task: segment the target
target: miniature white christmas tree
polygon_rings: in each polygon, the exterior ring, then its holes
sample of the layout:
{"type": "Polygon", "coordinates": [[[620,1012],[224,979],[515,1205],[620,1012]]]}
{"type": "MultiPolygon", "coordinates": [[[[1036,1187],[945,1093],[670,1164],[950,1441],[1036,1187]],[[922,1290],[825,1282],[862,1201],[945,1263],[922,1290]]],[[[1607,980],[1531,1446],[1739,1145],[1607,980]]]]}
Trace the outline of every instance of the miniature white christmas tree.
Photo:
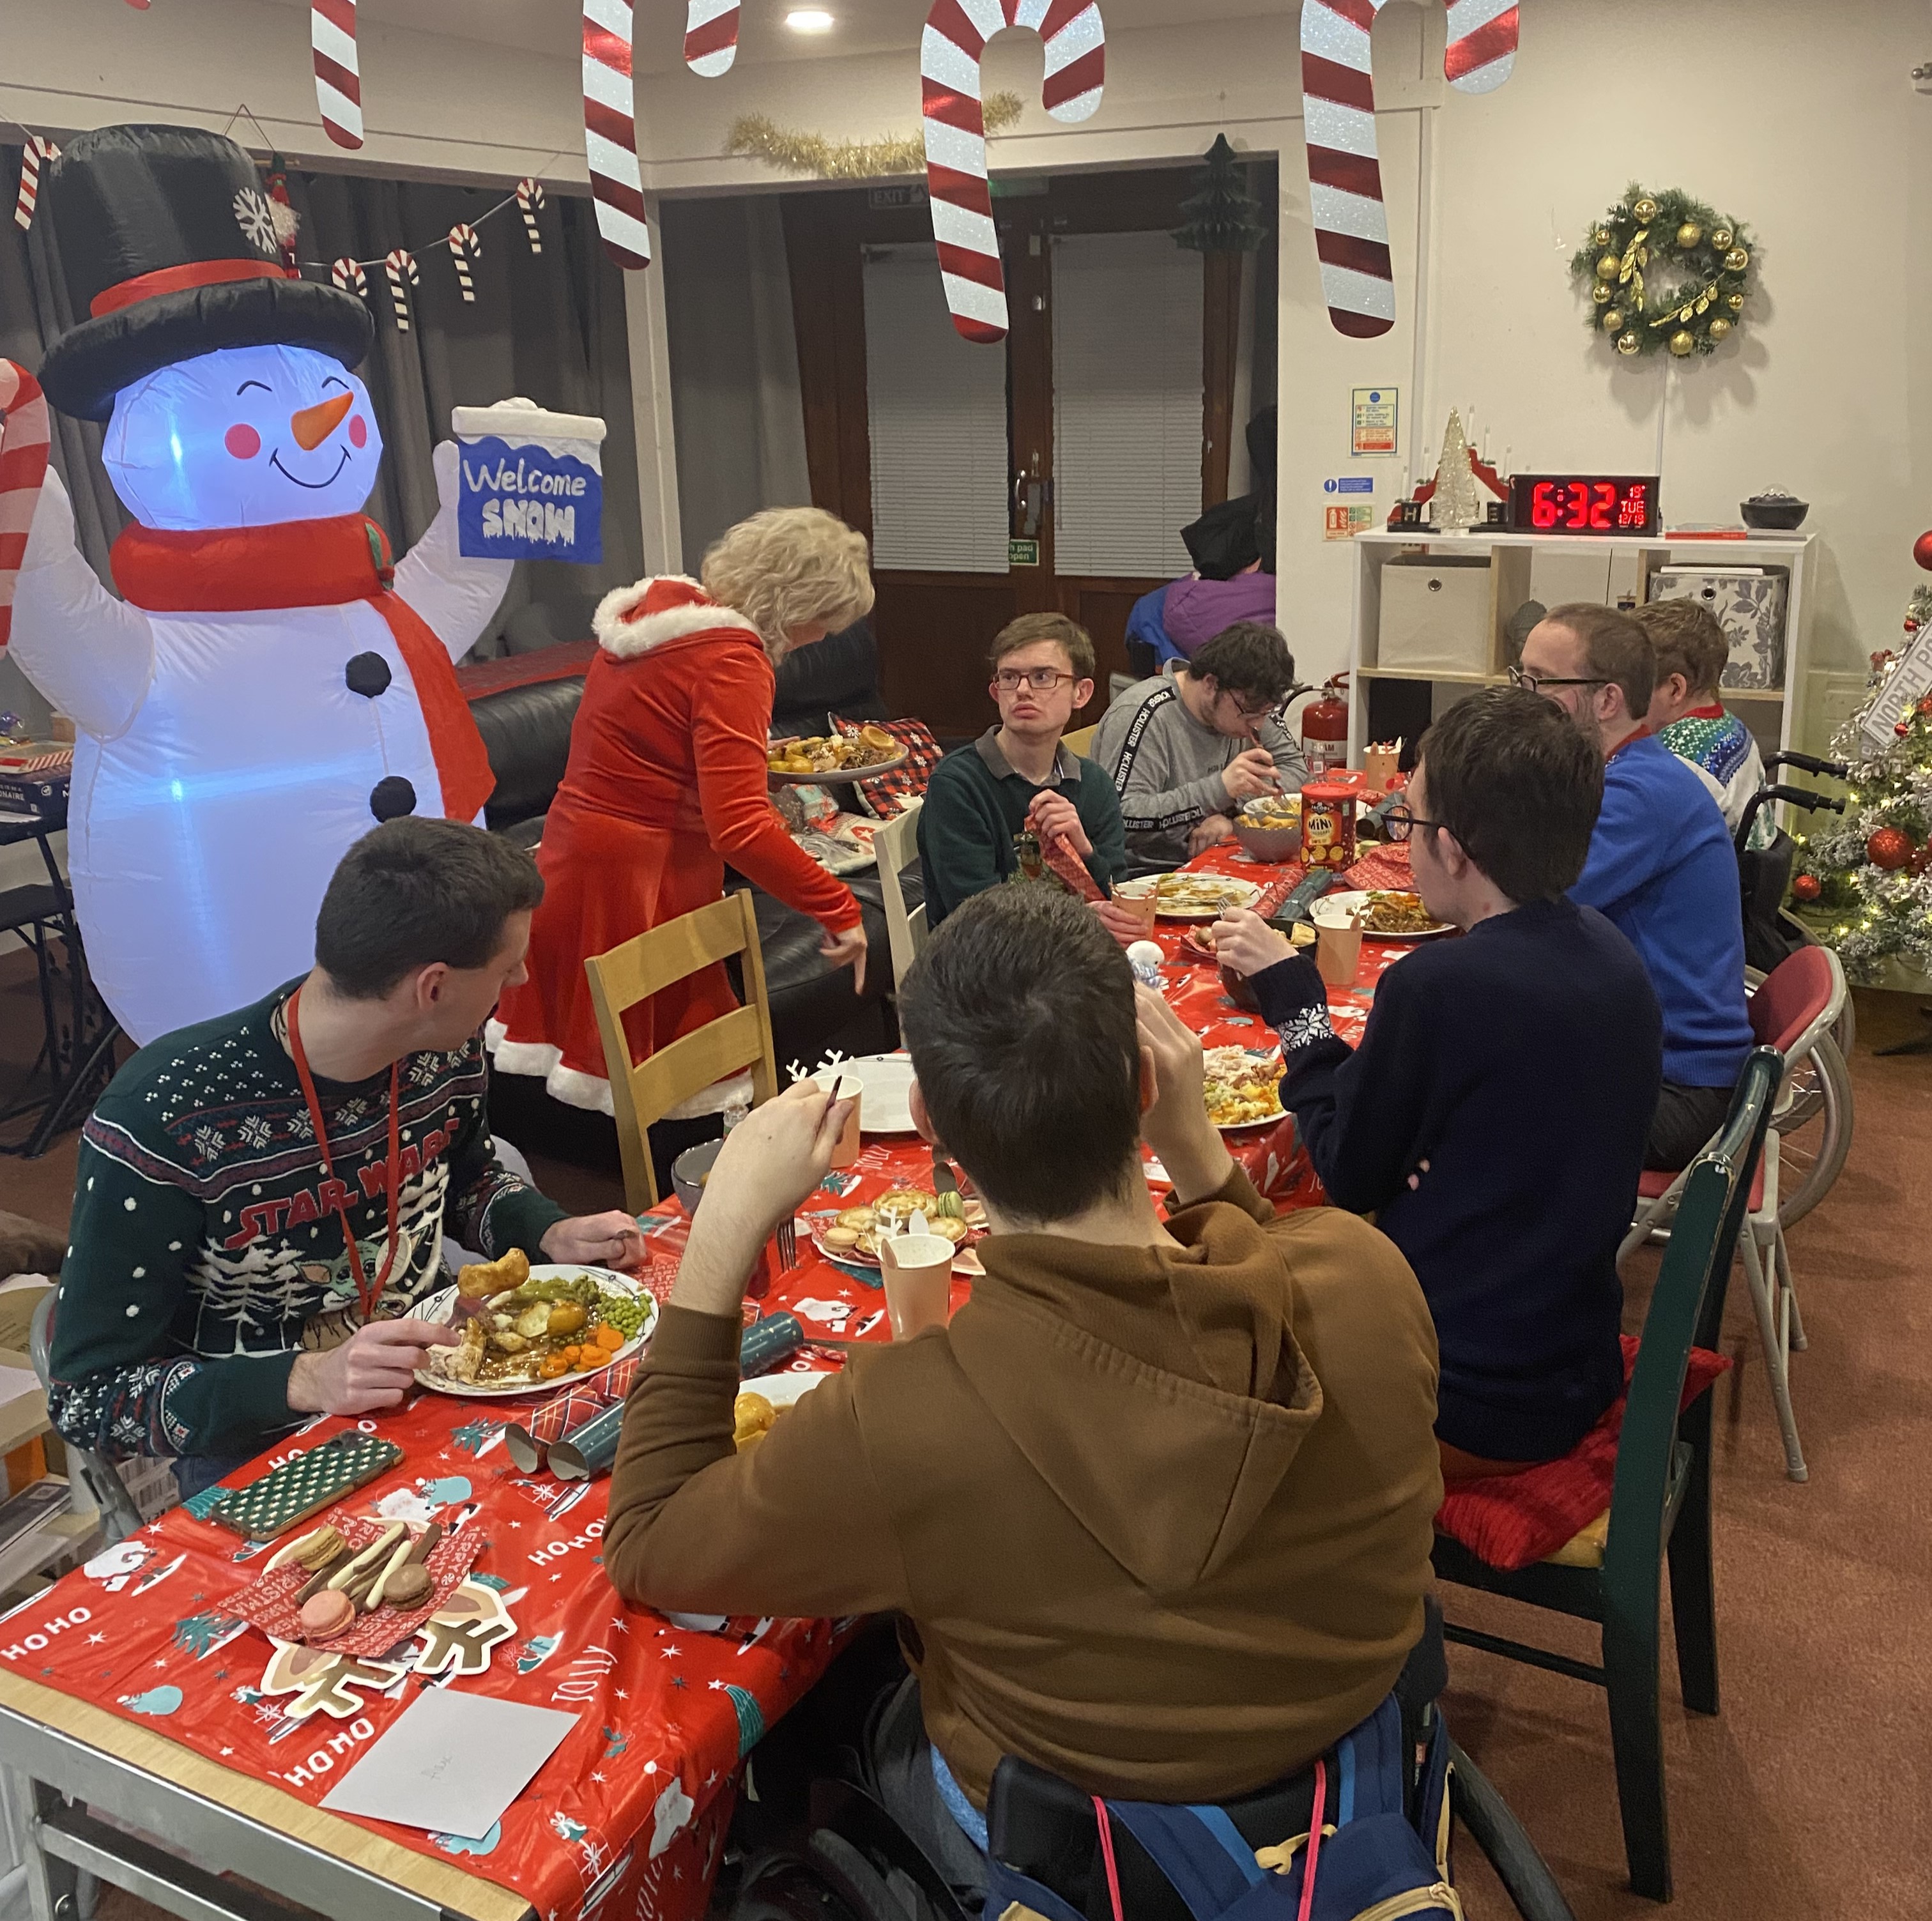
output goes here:
{"type": "Polygon", "coordinates": [[[1430,508],[1431,524],[1438,530],[1460,530],[1476,524],[1483,516],[1472,466],[1472,454],[1458,410],[1452,409],[1446,427],[1430,508]]]}

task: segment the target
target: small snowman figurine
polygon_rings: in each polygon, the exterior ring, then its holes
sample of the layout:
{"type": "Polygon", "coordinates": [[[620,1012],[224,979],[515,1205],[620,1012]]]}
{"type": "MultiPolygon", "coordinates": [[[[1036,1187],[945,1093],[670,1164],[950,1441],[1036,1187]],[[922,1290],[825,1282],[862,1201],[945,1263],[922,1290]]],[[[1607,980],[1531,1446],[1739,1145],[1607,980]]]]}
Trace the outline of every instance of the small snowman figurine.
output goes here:
{"type": "Polygon", "coordinates": [[[189,127],[122,125],[80,134],[51,166],[42,189],[80,322],[50,348],[39,376],[50,401],[67,415],[106,424],[102,456],[113,488],[135,520],[112,547],[113,598],[76,550],[70,502],[51,469],[40,493],[14,594],[11,652],[29,678],[78,730],[68,832],[70,877],[94,978],[136,1041],[244,1005],[309,966],[320,898],[340,856],[375,823],[406,814],[472,820],[493,786],[486,752],[452,674],[501,601],[511,564],[460,557],[456,523],[457,448],[445,442],[434,456],[442,510],[421,541],[393,568],[382,532],[360,512],[374,484],[382,446],[368,392],[352,370],[370,348],[374,328],[362,301],[328,284],[290,277],[254,163],[234,142],[189,127]]]}

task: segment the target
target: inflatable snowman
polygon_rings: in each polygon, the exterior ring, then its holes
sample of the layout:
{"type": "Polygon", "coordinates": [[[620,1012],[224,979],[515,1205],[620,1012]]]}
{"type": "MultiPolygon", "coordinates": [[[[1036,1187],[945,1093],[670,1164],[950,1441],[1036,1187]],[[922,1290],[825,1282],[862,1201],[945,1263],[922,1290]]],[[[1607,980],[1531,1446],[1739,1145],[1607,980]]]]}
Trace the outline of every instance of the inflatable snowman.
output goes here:
{"type": "Polygon", "coordinates": [[[406,814],[473,819],[493,784],[485,751],[452,673],[501,601],[512,565],[458,553],[456,448],[446,442],[434,456],[442,509],[424,537],[393,569],[382,531],[359,511],[374,484],[382,445],[366,390],[354,373],[373,337],[363,303],[329,286],[288,277],[253,163],[234,142],[190,128],[116,126],[76,136],[52,165],[42,187],[81,322],[49,350],[40,379],[56,408],[106,425],[103,457],[112,487],[136,521],[114,543],[111,597],[76,550],[68,498],[49,472],[14,592],[11,653],[78,732],[69,818],[69,870],[93,977],[123,1026],[139,1042],[248,1003],[312,964],[314,919],[330,875],[347,847],[377,823],[406,814]]]}

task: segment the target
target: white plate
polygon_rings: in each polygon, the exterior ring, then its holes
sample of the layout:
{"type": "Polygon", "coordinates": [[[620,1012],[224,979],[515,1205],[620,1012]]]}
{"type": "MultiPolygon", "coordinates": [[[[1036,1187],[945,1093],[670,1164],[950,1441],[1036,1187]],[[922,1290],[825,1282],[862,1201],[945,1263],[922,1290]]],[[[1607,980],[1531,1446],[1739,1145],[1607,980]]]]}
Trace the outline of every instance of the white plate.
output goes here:
{"type": "Polygon", "coordinates": [[[850,785],[892,773],[905,766],[910,757],[908,750],[902,750],[896,757],[862,767],[802,772],[784,772],[768,768],[768,783],[772,785],[850,785]]]}
{"type": "MultiPolygon", "coordinates": [[[[1171,907],[1163,903],[1157,907],[1158,918],[1171,921],[1210,923],[1228,909],[1251,908],[1261,898],[1263,890],[1258,884],[1219,874],[1186,877],[1198,883],[1204,891],[1213,890],[1224,897],[1225,907],[1198,909],[1171,907]]],[[[1160,880],[1170,877],[1157,877],[1156,887],[1160,880]]]]}
{"type": "Polygon", "coordinates": [[[776,1407],[795,1404],[806,1392],[831,1377],[836,1370],[776,1373],[740,1383],[740,1393],[758,1392],[776,1407]]]}
{"type": "Polygon", "coordinates": [[[907,1097],[916,1077],[909,1057],[902,1054],[857,1057],[838,1062],[832,1074],[860,1082],[863,1089],[860,1105],[860,1126],[863,1133],[906,1134],[916,1132],[907,1097]]]}
{"type": "MultiPolygon", "coordinates": [[[[593,1379],[610,1364],[636,1352],[652,1335],[658,1312],[656,1301],[646,1289],[628,1277],[586,1263],[532,1266],[530,1279],[566,1278],[587,1274],[603,1286],[643,1299],[645,1314],[640,1332],[598,1368],[531,1383],[471,1384],[459,1382],[425,1368],[417,1370],[415,1377],[419,1386],[460,1398],[500,1398],[551,1392],[573,1381],[593,1379]]],[[[418,1306],[414,1317],[448,1324],[454,1312],[458,1290],[452,1285],[424,1299],[418,1306]]]]}
{"type": "MultiPolygon", "coordinates": [[[[1332,892],[1318,898],[1310,910],[1310,919],[1318,927],[1345,930],[1352,913],[1366,913],[1371,897],[1368,890],[1332,892]]],[[[1384,934],[1364,928],[1365,938],[1394,942],[1414,941],[1435,937],[1454,931],[1449,924],[1432,924],[1427,928],[1412,933],[1384,934]]],[[[1388,892],[1414,890],[1385,889],[1375,891],[1388,892]]]]}

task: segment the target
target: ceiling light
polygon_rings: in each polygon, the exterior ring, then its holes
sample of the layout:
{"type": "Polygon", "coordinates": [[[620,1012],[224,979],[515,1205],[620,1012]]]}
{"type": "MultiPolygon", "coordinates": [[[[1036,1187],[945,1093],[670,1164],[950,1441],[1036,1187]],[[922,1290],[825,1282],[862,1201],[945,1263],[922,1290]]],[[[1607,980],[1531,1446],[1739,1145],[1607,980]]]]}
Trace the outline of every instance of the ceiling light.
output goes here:
{"type": "Polygon", "coordinates": [[[792,31],[804,34],[820,34],[830,31],[836,24],[834,16],[820,8],[794,9],[786,15],[784,24],[792,31]]]}

